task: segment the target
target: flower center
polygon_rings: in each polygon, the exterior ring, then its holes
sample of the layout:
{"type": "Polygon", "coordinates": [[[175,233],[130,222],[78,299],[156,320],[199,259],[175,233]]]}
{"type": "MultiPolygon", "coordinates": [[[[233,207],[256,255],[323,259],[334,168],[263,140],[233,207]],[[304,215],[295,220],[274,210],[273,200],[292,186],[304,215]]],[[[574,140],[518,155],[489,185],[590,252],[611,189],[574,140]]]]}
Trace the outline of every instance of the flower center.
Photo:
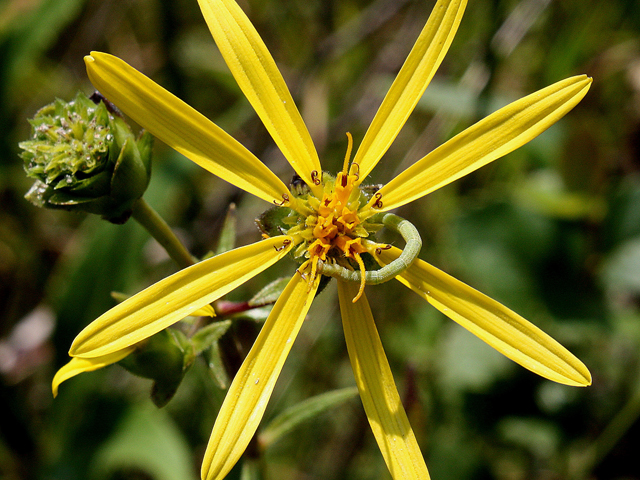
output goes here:
{"type": "Polygon", "coordinates": [[[352,141],[351,135],[347,134],[349,143],[342,171],[335,177],[323,171],[321,176],[315,171],[311,176],[322,188],[322,198],[317,198],[297,175],[292,182],[291,191],[293,198],[284,199],[283,204],[264,212],[256,221],[266,237],[275,234],[285,234],[291,236],[296,247],[293,251],[293,256],[302,263],[298,270],[302,275],[309,275],[309,285],[320,274],[360,283],[359,291],[353,301],[357,301],[363,293],[365,284],[378,284],[387,281],[405,269],[416,257],[420,249],[421,241],[415,229],[409,222],[392,214],[374,213],[369,205],[376,197],[376,192],[368,187],[361,187],[359,183],[359,164],[349,164],[352,141]],[[394,230],[406,240],[407,246],[397,261],[378,269],[375,261],[381,249],[388,249],[389,245],[377,243],[368,239],[384,226],[394,230]],[[365,262],[372,268],[368,271],[365,262]]]}
{"type": "Polygon", "coordinates": [[[316,197],[298,177],[294,178],[291,189],[293,197],[289,203],[290,208],[278,207],[267,212],[258,219],[258,224],[267,236],[275,232],[289,234],[297,246],[294,250],[294,255],[302,264],[299,271],[309,275],[310,285],[321,271],[324,264],[338,265],[350,271],[357,270],[361,272],[360,289],[357,298],[361,296],[365,283],[364,274],[366,270],[362,254],[370,251],[361,241],[378,229],[366,222],[366,217],[360,207],[366,205],[369,199],[360,189],[358,179],[359,165],[349,164],[352,142],[351,134],[347,134],[349,142],[342,171],[335,177],[325,172],[320,175],[314,171],[311,178],[317,179],[317,183],[322,185],[322,198],[316,197]],[[287,214],[278,214],[283,208],[287,214]]]}
{"type": "MultiPolygon", "coordinates": [[[[359,214],[359,208],[361,204],[361,190],[356,186],[358,166],[354,164],[350,169],[348,174],[343,171],[333,180],[326,174],[323,196],[320,201],[314,197],[308,197],[307,204],[312,212],[305,220],[304,228],[299,229],[304,244],[308,244],[304,255],[307,259],[305,263],[311,267],[311,281],[315,277],[320,262],[336,263],[351,267],[349,260],[355,261],[361,272],[365,273],[365,267],[361,255],[368,251],[362,244],[362,237],[369,237],[369,231],[361,226],[363,222],[359,214]]],[[[364,280],[362,280],[358,298],[364,287],[364,280]]],[[[293,228],[287,233],[292,234],[298,233],[293,228]]]]}
{"type": "MultiPolygon", "coordinates": [[[[326,263],[337,264],[350,269],[355,266],[364,274],[366,270],[361,255],[368,251],[362,244],[362,238],[368,237],[371,232],[363,225],[364,221],[359,211],[361,205],[367,204],[358,185],[358,164],[353,164],[349,168],[349,160],[352,143],[352,136],[348,133],[349,143],[343,169],[335,178],[325,172],[322,176],[323,192],[321,200],[310,194],[296,197],[303,211],[309,211],[303,222],[298,222],[287,231],[300,245],[295,253],[306,259],[300,269],[310,268],[310,283],[314,280],[320,266],[326,263]]],[[[356,299],[361,296],[365,282],[362,274],[361,286],[356,299]]]]}

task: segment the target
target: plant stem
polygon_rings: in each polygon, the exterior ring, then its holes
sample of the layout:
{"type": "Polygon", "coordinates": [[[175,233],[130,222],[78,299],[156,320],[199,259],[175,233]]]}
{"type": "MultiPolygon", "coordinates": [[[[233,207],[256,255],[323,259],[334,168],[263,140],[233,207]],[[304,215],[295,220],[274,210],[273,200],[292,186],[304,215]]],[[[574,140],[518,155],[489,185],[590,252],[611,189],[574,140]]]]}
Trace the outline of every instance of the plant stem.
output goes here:
{"type": "Polygon", "coordinates": [[[193,265],[196,261],[186,248],[180,241],[161,216],[141,197],[134,203],[132,215],[134,219],[144,227],[160,244],[167,252],[172,259],[178,264],[180,268],[185,268],[193,265]]]}

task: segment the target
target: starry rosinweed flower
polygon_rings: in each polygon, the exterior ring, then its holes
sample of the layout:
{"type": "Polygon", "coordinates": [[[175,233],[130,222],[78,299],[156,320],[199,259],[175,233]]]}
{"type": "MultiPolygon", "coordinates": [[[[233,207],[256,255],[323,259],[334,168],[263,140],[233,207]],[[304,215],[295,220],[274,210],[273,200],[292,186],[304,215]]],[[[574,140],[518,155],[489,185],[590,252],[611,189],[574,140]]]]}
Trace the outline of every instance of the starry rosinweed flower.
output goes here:
{"type": "Polygon", "coordinates": [[[234,0],[198,0],[215,41],[235,79],[297,175],[290,189],[249,151],[205,117],[118,58],[96,51],[86,58],[88,75],[95,87],[144,128],[205,169],[276,206],[260,218],[264,240],[212,257],[158,282],[102,315],[79,334],[69,352],[75,358],[88,359],[114,354],[175,323],[188,314],[220,297],[290,253],[301,263],[271,311],[255,343],[235,377],[215,422],[202,466],[203,480],[221,479],[231,470],[255,433],[277,378],[323,276],[337,277],[341,312],[348,352],[367,417],[393,479],[424,479],[429,477],[420,449],[407,420],[362,285],[397,279],[447,315],[511,359],[543,377],[568,385],[588,386],[592,380],[586,367],[555,340],[504,306],[416,257],[421,240],[411,224],[388,211],[417,199],[518,148],[545,130],[572,109],[587,92],[592,80],[583,75],[565,79],[506,106],[444,143],[375,192],[361,184],[390,146],[423,93],[453,40],[467,2],[463,0],[439,0],[353,157],[336,176],[323,172],[313,142],[271,55],[246,15],[234,0]],[[375,231],[384,225],[406,238],[407,246],[403,250],[375,242],[375,231]]]}

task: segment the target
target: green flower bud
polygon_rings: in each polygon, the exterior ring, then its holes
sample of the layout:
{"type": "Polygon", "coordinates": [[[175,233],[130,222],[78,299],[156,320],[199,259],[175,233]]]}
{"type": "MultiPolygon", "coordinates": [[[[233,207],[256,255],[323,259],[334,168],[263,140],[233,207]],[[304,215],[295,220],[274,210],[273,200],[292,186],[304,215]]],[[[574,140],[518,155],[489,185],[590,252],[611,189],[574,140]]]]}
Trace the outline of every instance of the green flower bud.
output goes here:
{"type": "Polygon", "coordinates": [[[114,107],[96,93],[90,99],[80,91],[72,101],[67,103],[59,99],[39,110],[30,122],[32,126],[32,139],[19,144],[27,176],[37,179],[25,197],[37,206],[87,212],[97,214],[114,223],[123,223],[130,217],[133,203],[142,196],[148,185],[151,171],[151,150],[153,137],[145,132],[137,140],[130,128],[114,107]]]}

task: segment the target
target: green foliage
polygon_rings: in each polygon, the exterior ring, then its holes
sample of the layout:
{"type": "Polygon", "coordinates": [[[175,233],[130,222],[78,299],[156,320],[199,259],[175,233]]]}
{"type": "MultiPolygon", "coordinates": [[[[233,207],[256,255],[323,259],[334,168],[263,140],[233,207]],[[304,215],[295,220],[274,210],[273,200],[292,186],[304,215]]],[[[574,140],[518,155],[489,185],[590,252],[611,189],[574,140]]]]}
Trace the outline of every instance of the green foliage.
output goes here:
{"type": "Polygon", "coordinates": [[[236,245],[236,233],[237,227],[236,208],[235,204],[232,203],[229,207],[227,214],[224,219],[224,222],[220,231],[217,249],[216,250],[216,255],[233,249],[236,245]]]}
{"type": "Polygon", "coordinates": [[[278,298],[288,283],[290,278],[286,277],[282,277],[275,280],[264,287],[248,301],[249,306],[258,307],[274,303],[278,298]]]}
{"type": "Polygon", "coordinates": [[[232,324],[232,320],[225,320],[216,322],[202,328],[190,338],[190,342],[196,355],[203,353],[210,372],[217,386],[222,389],[228,388],[230,381],[227,374],[218,341],[228,331],[232,324]]]}
{"type": "Polygon", "coordinates": [[[202,328],[190,338],[190,342],[193,348],[195,355],[198,355],[218,341],[228,330],[232,323],[231,321],[227,320],[226,321],[216,322],[202,328]]]}
{"type": "Polygon", "coordinates": [[[284,411],[271,421],[264,429],[260,435],[259,440],[263,448],[267,449],[271,445],[290,433],[299,426],[310,420],[315,418],[337,406],[347,401],[357,397],[358,391],[356,387],[352,387],[321,394],[303,401],[284,411]]]}

